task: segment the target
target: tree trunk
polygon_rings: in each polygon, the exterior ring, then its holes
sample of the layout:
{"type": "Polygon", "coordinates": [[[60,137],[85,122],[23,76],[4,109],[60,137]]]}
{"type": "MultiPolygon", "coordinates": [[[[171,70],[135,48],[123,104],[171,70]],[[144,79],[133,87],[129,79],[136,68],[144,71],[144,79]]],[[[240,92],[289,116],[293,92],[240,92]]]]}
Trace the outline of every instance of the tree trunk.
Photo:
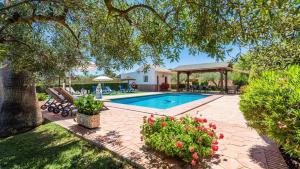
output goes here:
{"type": "Polygon", "coordinates": [[[41,124],[43,121],[42,115],[38,108],[36,96],[36,91],[34,83],[32,82],[27,74],[23,72],[19,73],[15,73],[7,66],[4,68],[0,69],[0,137],[4,137],[23,132],[27,131],[41,124]]]}

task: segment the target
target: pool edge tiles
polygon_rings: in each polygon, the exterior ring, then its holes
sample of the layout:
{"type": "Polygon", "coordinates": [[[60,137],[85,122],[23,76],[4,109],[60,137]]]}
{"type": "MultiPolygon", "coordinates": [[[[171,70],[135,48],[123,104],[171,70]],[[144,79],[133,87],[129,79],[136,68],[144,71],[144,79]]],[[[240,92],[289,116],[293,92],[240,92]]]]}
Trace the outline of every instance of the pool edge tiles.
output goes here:
{"type": "Polygon", "coordinates": [[[171,108],[194,101],[203,99],[209,96],[209,95],[190,93],[167,93],[163,94],[153,95],[134,97],[129,98],[111,99],[111,102],[122,104],[137,106],[152,108],[163,110],[171,108]]]}
{"type": "MultiPolygon", "coordinates": [[[[114,107],[114,108],[130,110],[139,112],[144,113],[160,115],[175,116],[186,112],[196,108],[213,101],[223,96],[224,95],[205,95],[208,96],[202,99],[193,101],[183,104],[172,107],[171,108],[163,109],[152,108],[139,106],[125,104],[121,104],[112,102],[105,102],[105,105],[109,107],[114,107]]],[[[162,93],[157,93],[157,95],[160,95],[162,93]]]]}

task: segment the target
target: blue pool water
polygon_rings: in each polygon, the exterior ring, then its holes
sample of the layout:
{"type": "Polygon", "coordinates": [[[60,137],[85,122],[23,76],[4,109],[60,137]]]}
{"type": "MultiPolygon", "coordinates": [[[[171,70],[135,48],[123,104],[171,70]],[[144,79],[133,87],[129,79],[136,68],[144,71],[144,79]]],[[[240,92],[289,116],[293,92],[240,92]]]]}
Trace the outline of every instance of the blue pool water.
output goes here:
{"type": "Polygon", "coordinates": [[[175,93],[170,93],[166,94],[162,94],[145,96],[127,98],[115,99],[110,100],[115,103],[125,104],[130,105],[140,106],[152,108],[163,109],[167,109],[176,106],[180,105],[193,101],[201,99],[208,97],[208,95],[195,94],[179,93],[181,94],[175,93]]]}

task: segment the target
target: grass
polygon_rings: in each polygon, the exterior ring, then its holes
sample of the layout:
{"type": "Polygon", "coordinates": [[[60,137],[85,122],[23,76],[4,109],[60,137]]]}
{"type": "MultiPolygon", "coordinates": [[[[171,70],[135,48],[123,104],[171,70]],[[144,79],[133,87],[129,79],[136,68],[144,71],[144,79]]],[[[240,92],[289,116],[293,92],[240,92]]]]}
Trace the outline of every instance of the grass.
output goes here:
{"type": "Polygon", "coordinates": [[[64,168],[82,168],[87,169],[91,168],[114,169],[124,168],[125,169],[134,168],[127,163],[115,157],[109,152],[95,147],[59,126],[53,123],[46,123],[29,132],[6,138],[0,140],[0,168],[3,169],[7,168],[12,169],[30,169],[45,168],[49,169],[64,168]]]}

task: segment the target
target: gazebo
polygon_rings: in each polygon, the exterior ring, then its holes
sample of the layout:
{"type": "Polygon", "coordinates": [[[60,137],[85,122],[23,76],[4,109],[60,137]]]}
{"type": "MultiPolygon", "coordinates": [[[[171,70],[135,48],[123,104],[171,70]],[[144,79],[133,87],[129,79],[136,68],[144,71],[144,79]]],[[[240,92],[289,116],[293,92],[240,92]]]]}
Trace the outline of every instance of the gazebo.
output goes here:
{"type": "MultiPolygon", "coordinates": [[[[180,74],[183,73],[187,74],[187,83],[188,85],[190,80],[189,77],[192,73],[198,73],[215,72],[219,72],[221,76],[220,80],[221,82],[221,89],[226,91],[227,93],[227,82],[228,77],[227,75],[228,71],[232,71],[232,64],[229,62],[220,62],[216,63],[209,63],[197,64],[185,65],[179,66],[173,69],[172,71],[177,72],[177,91],[179,91],[180,79],[180,74]],[[225,86],[224,84],[224,76],[225,77],[225,86]]],[[[187,87],[187,91],[189,91],[189,84],[187,87]]]]}

